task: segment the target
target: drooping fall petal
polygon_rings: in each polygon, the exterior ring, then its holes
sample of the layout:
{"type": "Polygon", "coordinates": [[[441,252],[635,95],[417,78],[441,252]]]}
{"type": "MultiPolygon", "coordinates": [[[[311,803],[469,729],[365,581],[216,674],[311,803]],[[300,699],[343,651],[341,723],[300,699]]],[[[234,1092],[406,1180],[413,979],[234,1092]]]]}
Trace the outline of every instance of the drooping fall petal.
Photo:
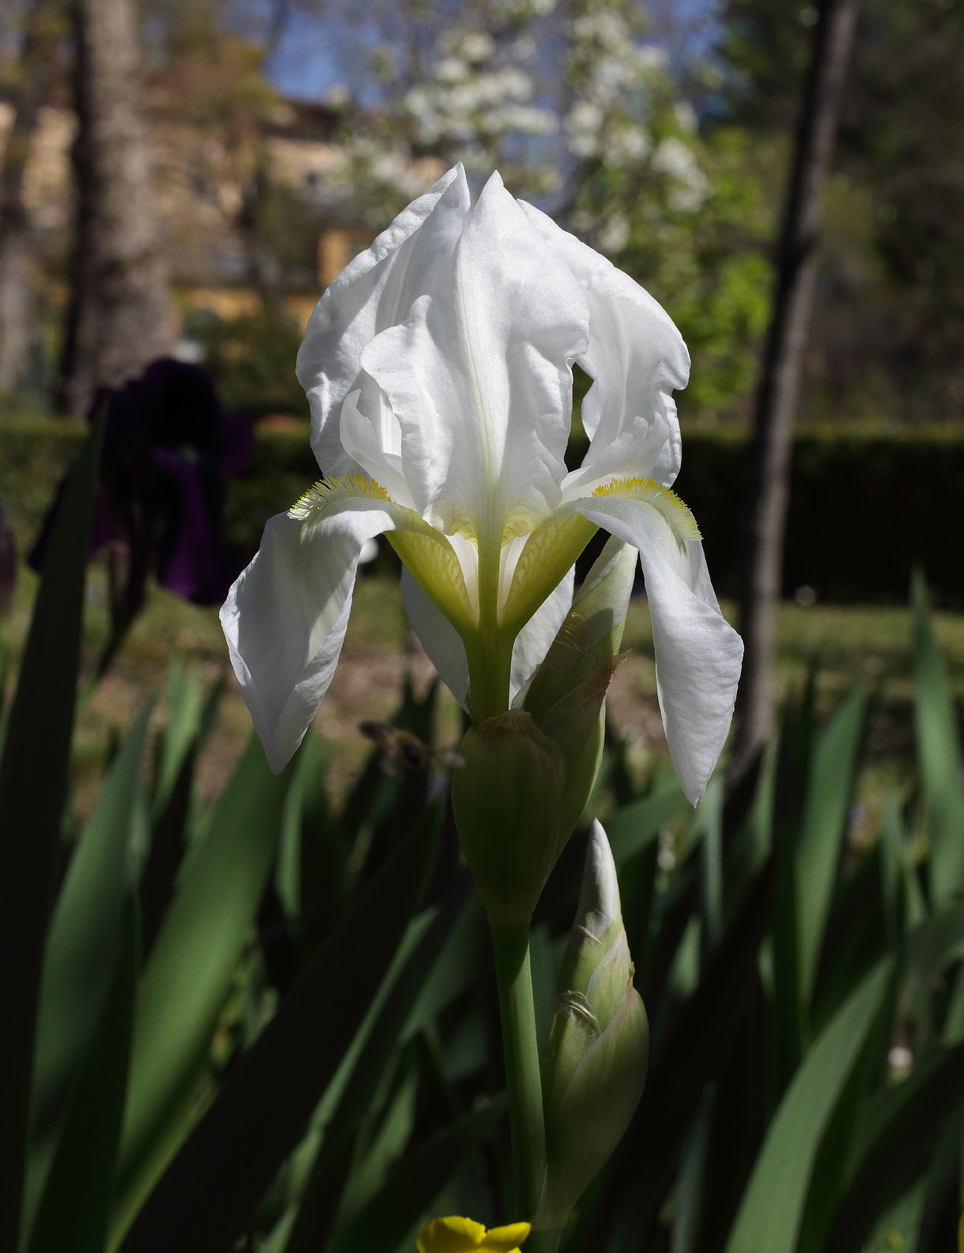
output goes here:
{"type": "Polygon", "coordinates": [[[436,549],[447,542],[416,515],[395,505],[375,486],[360,479],[312,490],[294,511],[269,519],[258,554],[231,588],[220,614],[233,666],[272,770],[277,774],[298,747],[329,686],[344,642],[358,562],[366,541],[385,531],[408,530],[436,549]]]}
{"type": "Polygon", "coordinates": [[[659,700],[667,742],[683,792],[694,806],[698,803],[725,742],[731,720],[742,661],[743,641],[722,616],[707,573],[701,545],[691,516],[669,492],[651,491],[652,502],[614,494],[595,496],[573,503],[573,509],[639,550],[651,615],[659,700]],[[687,531],[686,516],[693,527],[687,531]]]}

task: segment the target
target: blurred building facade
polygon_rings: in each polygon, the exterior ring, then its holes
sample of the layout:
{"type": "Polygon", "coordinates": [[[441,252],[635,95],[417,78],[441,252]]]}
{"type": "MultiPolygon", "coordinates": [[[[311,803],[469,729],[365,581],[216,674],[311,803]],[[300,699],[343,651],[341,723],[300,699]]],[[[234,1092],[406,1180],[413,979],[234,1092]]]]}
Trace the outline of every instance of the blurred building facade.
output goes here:
{"type": "MultiPolygon", "coordinates": [[[[338,135],[343,116],[334,107],[280,99],[264,112],[255,145],[242,151],[214,128],[192,126],[160,102],[152,109],[156,195],[169,257],[175,315],[182,323],[190,311],[204,310],[224,321],[257,313],[268,293],[301,322],[302,329],[319,294],[358,252],[369,246],[379,227],[359,220],[345,191],[345,152],[338,135]]],[[[27,166],[24,195],[37,264],[49,278],[51,303],[62,306],[67,294],[60,277],[71,231],[72,199],[71,149],[78,128],[72,109],[54,106],[42,108],[27,166]]],[[[409,160],[404,177],[416,191],[429,187],[443,170],[438,159],[409,160]]],[[[0,94],[0,154],[6,144],[14,109],[0,94]]]]}

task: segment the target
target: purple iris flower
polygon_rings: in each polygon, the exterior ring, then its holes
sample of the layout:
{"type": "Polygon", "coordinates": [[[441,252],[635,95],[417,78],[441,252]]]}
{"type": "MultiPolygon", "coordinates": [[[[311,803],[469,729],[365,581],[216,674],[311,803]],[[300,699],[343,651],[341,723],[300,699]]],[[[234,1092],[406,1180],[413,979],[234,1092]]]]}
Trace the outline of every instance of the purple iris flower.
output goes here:
{"type": "MultiPolygon", "coordinates": [[[[210,376],[200,367],[165,358],[152,363],[141,376],[117,390],[101,389],[91,406],[90,421],[107,405],[102,459],[92,538],[92,553],[107,546],[112,633],[98,669],[102,674],[144,603],[148,576],[153,573],[159,584],[198,605],[220,604],[240,568],[221,537],[221,521],[227,482],[249,462],[253,444],[253,428],[249,419],[222,411],[210,376]]],[[[31,564],[41,564],[47,526],[31,556],[31,564]]]]}

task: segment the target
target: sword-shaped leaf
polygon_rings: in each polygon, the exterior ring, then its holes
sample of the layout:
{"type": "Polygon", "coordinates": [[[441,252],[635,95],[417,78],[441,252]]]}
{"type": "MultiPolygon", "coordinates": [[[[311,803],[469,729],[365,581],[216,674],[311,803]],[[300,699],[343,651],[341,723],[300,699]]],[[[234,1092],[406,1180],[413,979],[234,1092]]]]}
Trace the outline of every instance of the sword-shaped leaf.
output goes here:
{"type": "Polygon", "coordinates": [[[3,956],[5,1063],[0,1069],[0,1252],[11,1253],[17,1248],[40,976],[53,887],[54,865],[65,799],[75,709],[85,577],[102,427],[100,422],[86,442],[60,500],[49,534],[42,579],[22,660],[18,685],[9,717],[0,765],[0,952],[3,956]]]}

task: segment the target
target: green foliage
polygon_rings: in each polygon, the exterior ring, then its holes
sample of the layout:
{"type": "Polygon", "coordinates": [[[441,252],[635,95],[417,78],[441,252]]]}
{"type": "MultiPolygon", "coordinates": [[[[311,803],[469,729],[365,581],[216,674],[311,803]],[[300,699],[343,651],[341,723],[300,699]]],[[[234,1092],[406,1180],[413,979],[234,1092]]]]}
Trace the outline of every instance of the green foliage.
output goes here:
{"type": "Polygon", "coordinates": [[[40,976],[50,902],[50,893],[65,801],[79,658],[84,581],[100,443],[100,423],[87,439],[67,485],[51,534],[46,559],[47,574],[38,596],[0,759],[0,947],[5,963],[6,1059],[0,1071],[0,1250],[14,1249],[20,1217],[40,976]]]}
{"type": "MultiPolygon", "coordinates": [[[[962,310],[961,119],[964,115],[964,10],[958,0],[865,0],[849,70],[821,241],[821,266],[805,372],[803,412],[809,418],[871,417],[926,423],[960,419],[964,397],[962,362],[962,310]]],[[[722,10],[721,71],[706,126],[738,126],[750,151],[788,140],[793,133],[818,5],[785,5],[776,0],[729,0],[722,10]]],[[[782,183],[787,165],[782,160],[775,171],[782,183]]],[[[783,188],[778,186],[774,209],[784,201],[783,188]]]]}
{"type": "Polygon", "coordinates": [[[687,148],[706,182],[705,190],[691,201],[680,201],[664,183],[644,189],[642,172],[631,166],[623,170],[602,168],[582,183],[577,203],[584,218],[574,217],[574,224],[596,219],[623,222],[625,241],[607,246],[605,237],[594,242],[663,304],[679,327],[692,356],[691,383],[677,398],[683,417],[745,416],[745,403],[755,383],[759,349],[769,316],[772,273],[768,252],[775,228],[774,211],[780,200],[779,176],[785,145],[778,139],[762,142],[740,128],[720,126],[702,138],[674,128],[665,137],[687,148]]]}
{"type": "Polygon", "coordinates": [[[101,1253],[105,1245],[126,1094],[138,959],[138,920],[133,902],[128,902],[120,947],[97,1026],[63,1121],[55,1153],[31,1235],[29,1253],[57,1253],[67,1247],[80,1253],[101,1253]]]}
{"type": "Polygon", "coordinates": [[[946,664],[934,635],[927,608],[927,593],[923,576],[918,569],[913,577],[912,598],[915,615],[915,674],[917,685],[917,725],[923,797],[927,808],[927,829],[930,845],[931,890],[936,902],[942,906],[951,905],[961,892],[964,875],[964,789],[961,776],[961,749],[954,706],[949,694],[946,664]]]}
{"type": "Polygon", "coordinates": [[[726,1253],[792,1253],[797,1247],[810,1178],[824,1133],[832,1119],[839,1101],[846,1097],[847,1082],[881,1006],[890,968],[886,958],[858,987],[817,1040],[799,1068],[771,1124],[744,1196],[726,1247],[726,1253]]]}
{"type": "Polygon", "coordinates": [[[50,418],[5,418],[0,421],[0,497],[8,514],[21,554],[28,550],[36,538],[58,484],[77,456],[86,433],[81,425],[50,418]]]}
{"type": "Polygon", "coordinates": [[[51,1145],[51,1131],[58,1125],[66,1100],[84,1060],[104,999],[113,962],[121,940],[122,916],[130,885],[130,854],[133,840],[139,778],[150,710],[144,712],[128,735],[107,778],[69,866],[48,929],[41,982],[32,1099],[34,1134],[39,1145],[27,1191],[32,1198],[41,1184],[51,1145]]]}
{"type": "MultiPolygon", "coordinates": [[[[172,666],[158,741],[146,710],[116,754],[93,811],[49,894],[62,829],[73,830],[65,773],[77,683],[76,650],[54,655],[79,622],[96,445],[88,445],[52,542],[0,766],[4,858],[17,878],[4,915],[7,997],[23,1008],[7,1072],[34,1100],[1,1125],[12,1201],[28,1176],[23,1219],[11,1205],[2,1253],[73,1248],[89,1253],[235,1250],[411,1253],[418,1225],[439,1213],[467,1213],[492,1226],[513,1208],[491,951],[477,895],[459,861],[445,778],[376,748],[343,804],[334,804],[325,783],[326,748],[311,734],[288,770],[274,778],[254,740],[219,798],[206,807],[193,782],[218,692],[205,697],[196,673],[172,666]],[[32,936],[33,962],[17,966],[32,936]]],[[[669,1244],[688,1253],[858,1253],[899,1223],[921,1250],[948,1247],[958,1210],[964,1088],[964,867],[959,856],[960,753],[947,677],[919,578],[914,588],[920,786],[888,807],[881,841],[869,848],[849,836],[849,811],[868,724],[868,695],[856,690],[823,727],[815,724],[813,684],[786,708],[777,744],[734,786],[716,776],[695,814],[665,774],[635,791],[616,741],[603,768],[619,803],[609,825],[638,987],[653,1029],[647,1089],[622,1141],[582,1199],[564,1238],[564,1253],[603,1253],[669,1244]]],[[[542,1030],[579,890],[586,831],[577,828],[537,907],[532,960],[542,1030]]],[[[432,748],[435,688],[420,700],[407,687],[394,723],[432,748]]]]}
{"type": "Polygon", "coordinates": [[[308,417],[308,401],[294,373],[294,363],[302,336],[296,321],[279,306],[270,304],[257,313],[244,315],[225,321],[210,313],[196,312],[185,320],[184,334],[199,341],[204,349],[204,364],[213,376],[220,400],[225,408],[258,417],[274,413],[308,417]]]}
{"type": "MultiPolygon", "coordinates": [[[[960,562],[956,534],[959,524],[957,504],[964,482],[964,450],[957,427],[903,428],[870,427],[850,429],[844,425],[803,427],[795,438],[791,469],[791,490],[784,557],[784,596],[805,584],[814,588],[819,600],[834,603],[905,603],[912,569],[921,566],[941,603],[948,607],[961,605],[960,562]]],[[[695,431],[687,434],[682,470],[674,488],[691,507],[706,537],[707,561],[719,595],[735,596],[739,587],[743,516],[736,505],[735,485],[748,481],[747,441],[742,433],[695,431]]]]}

